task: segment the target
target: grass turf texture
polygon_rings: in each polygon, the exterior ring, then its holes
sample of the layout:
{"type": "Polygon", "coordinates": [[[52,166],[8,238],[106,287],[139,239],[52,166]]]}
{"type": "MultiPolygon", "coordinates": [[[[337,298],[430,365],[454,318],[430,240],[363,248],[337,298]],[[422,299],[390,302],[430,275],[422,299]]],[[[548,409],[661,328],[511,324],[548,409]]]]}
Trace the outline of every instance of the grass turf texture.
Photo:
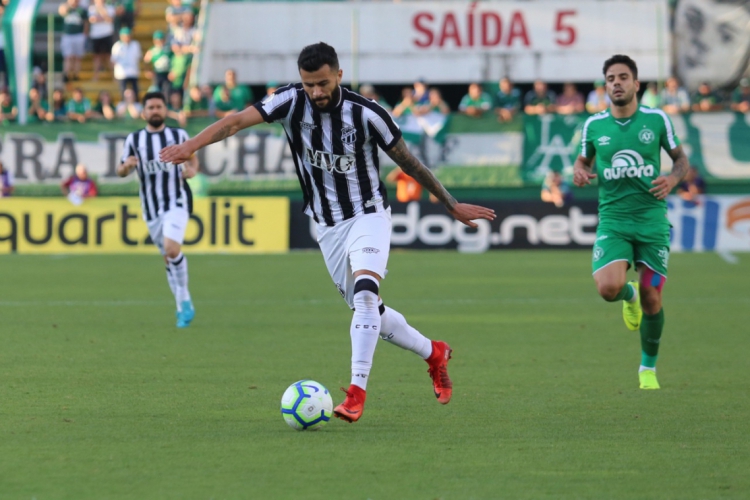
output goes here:
{"type": "Polygon", "coordinates": [[[356,425],[333,420],[319,433],[294,432],[283,422],[279,409],[281,393],[293,381],[308,377],[326,384],[338,404],[349,381],[349,312],[326,273],[322,259],[316,252],[271,256],[190,256],[191,287],[198,315],[187,331],[174,328],[173,305],[159,256],[0,256],[3,284],[0,300],[0,497],[48,499],[129,498],[345,498],[349,499],[590,498],[747,498],[750,494],[750,404],[747,354],[750,260],[743,254],[738,265],[727,264],[714,254],[674,254],[665,291],[666,328],[658,367],[662,391],[638,390],[639,337],[624,327],[619,304],[607,304],[596,296],[587,252],[531,251],[463,255],[449,252],[393,253],[382,289],[385,300],[428,336],[448,340],[456,351],[450,368],[454,383],[453,401],[444,407],[436,403],[423,360],[384,342],[378,343],[365,414],[356,425]]]}

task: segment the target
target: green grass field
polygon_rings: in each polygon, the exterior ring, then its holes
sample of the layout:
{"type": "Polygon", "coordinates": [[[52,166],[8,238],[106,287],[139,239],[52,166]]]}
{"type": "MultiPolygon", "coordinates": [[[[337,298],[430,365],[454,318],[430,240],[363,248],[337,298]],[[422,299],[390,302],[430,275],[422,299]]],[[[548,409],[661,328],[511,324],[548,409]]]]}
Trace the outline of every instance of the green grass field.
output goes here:
{"type": "Polygon", "coordinates": [[[659,368],[661,391],[638,390],[639,338],[622,324],[620,304],[607,304],[595,295],[588,252],[530,251],[465,255],[449,252],[393,252],[382,290],[385,300],[427,336],[448,340],[456,351],[450,366],[454,385],[453,401],[444,408],[435,401],[424,361],[383,341],[378,345],[363,419],[354,425],[335,420],[319,432],[294,432],[281,419],[278,400],[289,383],[310,377],[328,386],[338,404],[349,378],[349,312],[329,278],[320,255],[311,252],[272,256],[190,256],[191,289],[197,310],[196,321],[187,331],[174,328],[173,304],[159,256],[0,256],[0,499],[491,499],[750,498],[750,255],[731,266],[714,254],[673,255],[665,295],[666,325],[659,368]]]}

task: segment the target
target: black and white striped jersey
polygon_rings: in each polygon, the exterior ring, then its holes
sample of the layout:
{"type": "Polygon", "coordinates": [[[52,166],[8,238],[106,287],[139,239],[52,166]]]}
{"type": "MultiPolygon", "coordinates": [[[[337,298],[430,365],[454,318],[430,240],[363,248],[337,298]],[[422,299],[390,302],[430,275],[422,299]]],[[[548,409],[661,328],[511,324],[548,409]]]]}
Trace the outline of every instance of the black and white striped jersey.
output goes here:
{"type": "Polygon", "coordinates": [[[182,208],[192,213],[192,195],[190,189],[182,175],[181,167],[170,162],[162,162],[159,158],[159,152],[165,147],[186,141],[189,137],[185,130],[168,126],[157,132],[150,132],[145,128],[129,134],[126,139],[123,148],[122,163],[130,156],[135,156],[138,161],[136,170],[140,181],[140,197],[142,206],[143,216],[146,221],[151,221],[157,218],[167,211],[176,208],[182,208]]]}
{"type": "Polygon", "coordinates": [[[372,213],[385,210],[388,206],[386,189],[379,176],[378,146],[387,152],[401,139],[401,131],[386,110],[377,103],[341,87],[339,102],[330,112],[320,112],[303,91],[302,83],[280,88],[255,106],[266,122],[277,122],[283,125],[295,162],[297,175],[304,195],[305,212],[317,222],[329,226],[365,213],[372,213]]]}

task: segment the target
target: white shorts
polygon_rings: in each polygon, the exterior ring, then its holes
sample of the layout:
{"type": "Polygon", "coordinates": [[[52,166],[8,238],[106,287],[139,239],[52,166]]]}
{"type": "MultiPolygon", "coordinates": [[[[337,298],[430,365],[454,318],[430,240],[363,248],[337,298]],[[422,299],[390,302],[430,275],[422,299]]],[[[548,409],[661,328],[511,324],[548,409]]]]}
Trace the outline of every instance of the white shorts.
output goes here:
{"type": "Polygon", "coordinates": [[[349,306],[353,310],[354,272],[365,270],[373,272],[384,278],[387,272],[386,268],[389,255],[391,230],[391,213],[389,209],[385,211],[360,215],[331,227],[320,224],[317,227],[317,239],[330,275],[340,293],[349,306]]]}
{"type": "Polygon", "coordinates": [[[173,209],[166,212],[149,222],[147,222],[149,233],[153,242],[157,247],[162,255],[165,255],[164,244],[164,237],[168,238],[182,245],[189,217],[187,210],[179,209],[173,209]]]}
{"type": "Polygon", "coordinates": [[[66,35],[61,36],[60,46],[63,57],[83,57],[85,54],[86,34],[80,33],[82,34],[66,35]]]}

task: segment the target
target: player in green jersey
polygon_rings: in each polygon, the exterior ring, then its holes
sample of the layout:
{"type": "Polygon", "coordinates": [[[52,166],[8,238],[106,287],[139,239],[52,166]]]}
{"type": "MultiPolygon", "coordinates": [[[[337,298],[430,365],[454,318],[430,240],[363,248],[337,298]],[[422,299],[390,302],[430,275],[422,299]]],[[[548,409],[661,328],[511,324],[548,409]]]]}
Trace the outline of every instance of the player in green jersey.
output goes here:
{"type": "Polygon", "coordinates": [[[626,55],[616,55],[604,62],[606,89],[612,103],[609,109],[591,116],[583,126],[581,152],[574,166],[574,183],[580,187],[590,184],[591,179],[598,178],[599,192],[599,220],[592,258],[593,275],[599,295],[608,302],[623,301],[623,317],[629,330],[640,330],[642,355],[639,375],[640,389],[659,389],[655,368],[664,322],[664,312],[662,308],[662,289],[667,276],[670,228],[665,198],[686,174],[689,165],[669,118],[663,111],[638,105],[637,94],[640,87],[636,63],[626,55]],[[670,175],[661,176],[660,154],[663,147],[674,161],[670,175]],[[639,274],[639,280],[627,282],[627,271],[633,265],[639,274]]]}

